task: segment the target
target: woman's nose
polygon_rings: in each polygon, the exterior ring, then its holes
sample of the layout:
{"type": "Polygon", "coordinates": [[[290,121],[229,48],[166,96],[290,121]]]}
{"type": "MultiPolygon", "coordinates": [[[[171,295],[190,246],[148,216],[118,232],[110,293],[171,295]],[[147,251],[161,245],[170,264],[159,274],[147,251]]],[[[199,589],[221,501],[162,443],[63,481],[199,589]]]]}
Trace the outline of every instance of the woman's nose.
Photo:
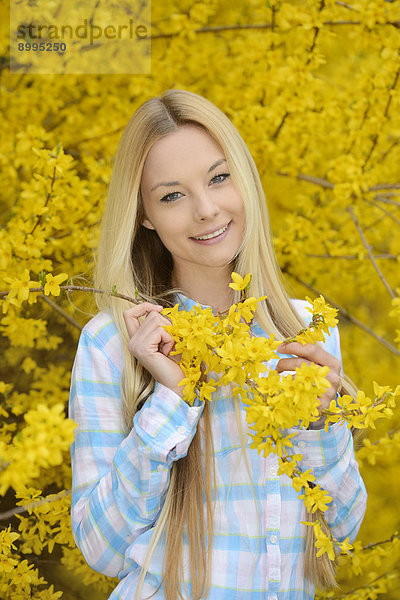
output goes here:
{"type": "Polygon", "coordinates": [[[200,220],[199,221],[211,219],[218,215],[220,211],[220,207],[210,193],[205,191],[197,196],[194,202],[194,213],[196,220],[200,220]]]}

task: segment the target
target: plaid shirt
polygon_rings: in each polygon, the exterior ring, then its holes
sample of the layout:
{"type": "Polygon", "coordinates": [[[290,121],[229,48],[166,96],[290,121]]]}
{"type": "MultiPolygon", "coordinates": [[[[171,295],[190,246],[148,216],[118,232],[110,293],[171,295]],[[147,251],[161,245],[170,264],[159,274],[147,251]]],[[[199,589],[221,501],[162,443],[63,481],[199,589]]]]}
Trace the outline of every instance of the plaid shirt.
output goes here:
{"type": "MultiPolygon", "coordinates": [[[[203,409],[201,404],[190,406],[170,390],[157,382],[153,394],[135,415],[130,433],[124,433],[121,406],[120,380],[123,363],[122,339],[109,313],[100,312],[83,327],[73,368],[70,397],[70,416],[78,425],[71,449],[73,476],[72,527],[75,540],[90,567],[104,574],[119,577],[120,581],[108,600],[133,600],[139,572],[168,487],[172,464],[186,455],[203,409]]],[[[300,523],[306,519],[305,510],[286,475],[277,476],[278,458],[272,453],[266,458],[250,447],[243,403],[239,406],[252,485],[243,456],[235,413],[235,404],[228,387],[216,390],[212,410],[212,429],[215,454],[216,478],[211,587],[208,600],[233,599],[248,600],[304,600],[314,598],[314,587],[304,576],[305,541],[306,527],[300,523]]],[[[287,431],[295,434],[292,452],[304,455],[300,465],[303,471],[311,467],[317,482],[334,498],[324,515],[334,535],[340,542],[348,536],[353,541],[359,529],[366,508],[366,491],[355,459],[351,434],[346,425],[334,424],[327,431],[299,428],[287,431]]],[[[164,540],[162,536],[153,555],[141,598],[148,596],[156,590],[161,580],[164,540]]],[[[325,343],[325,349],[341,360],[339,334],[336,326],[325,343]]],[[[291,300],[305,323],[311,319],[304,300],[291,300]]],[[[181,306],[188,310],[194,305],[193,301],[180,295],[181,306]]],[[[252,328],[253,335],[266,335],[256,323],[252,328]]],[[[155,599],[165,598],[162,587],[155,595],[155,599]]],[[[184,537],[184,560],[188,557],[187,543],[184,537]]],[[[274,358],[267,365],[273,369],[277,362],[274,358]]],[[[190,581],[186,582],[190,598],[190,581]]]]}

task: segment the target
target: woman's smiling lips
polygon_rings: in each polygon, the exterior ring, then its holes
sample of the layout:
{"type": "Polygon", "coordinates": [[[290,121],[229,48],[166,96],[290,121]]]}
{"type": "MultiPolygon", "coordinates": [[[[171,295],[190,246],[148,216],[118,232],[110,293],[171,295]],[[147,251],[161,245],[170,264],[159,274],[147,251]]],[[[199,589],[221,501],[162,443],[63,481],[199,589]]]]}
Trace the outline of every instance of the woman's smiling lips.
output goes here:
{"type": "Polygon", "coordinates": [[[219,242],[226,237],[226,235],[230,228],[232,221],[229,222],[229,223],[223,226],[213,230],[207,233],[202,234],[201,236],[191,237],[190,239],[194,241],[203,245],[207,245],[219,242]]]}

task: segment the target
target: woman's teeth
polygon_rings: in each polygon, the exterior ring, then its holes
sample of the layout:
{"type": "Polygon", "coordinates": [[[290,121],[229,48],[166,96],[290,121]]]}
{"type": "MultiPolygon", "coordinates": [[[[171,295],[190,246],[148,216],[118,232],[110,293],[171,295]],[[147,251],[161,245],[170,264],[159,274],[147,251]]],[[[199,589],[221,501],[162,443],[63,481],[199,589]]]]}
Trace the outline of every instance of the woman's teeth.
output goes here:
{"type": "Polygon", "coordinates": [[[206,240],[214,238],[220,235],[227,229],[228,225],[227,225],[214,232],[207,235],[196,237],[193,239],[202,240],[206,240]]]}

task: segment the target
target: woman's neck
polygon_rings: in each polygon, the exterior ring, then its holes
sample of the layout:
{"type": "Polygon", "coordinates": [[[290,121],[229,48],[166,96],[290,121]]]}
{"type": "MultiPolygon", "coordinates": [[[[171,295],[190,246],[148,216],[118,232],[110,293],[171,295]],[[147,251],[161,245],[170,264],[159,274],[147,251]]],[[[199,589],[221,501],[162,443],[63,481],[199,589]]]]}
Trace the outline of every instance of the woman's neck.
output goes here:
{"type": "Polygon", "coordinates": [[[231,269],[220,269],[205,269],[205,273],[199,273],[198,270],[192,272],[188,271],[177,273],[175,268],[172,275],[172,285],[181,289],[186,296],[201,304],[211,306],[215,312],[223,312],[229,309],[233,302],[234,295],[232,290],[229,286],[231,279],[231,269]]]}

